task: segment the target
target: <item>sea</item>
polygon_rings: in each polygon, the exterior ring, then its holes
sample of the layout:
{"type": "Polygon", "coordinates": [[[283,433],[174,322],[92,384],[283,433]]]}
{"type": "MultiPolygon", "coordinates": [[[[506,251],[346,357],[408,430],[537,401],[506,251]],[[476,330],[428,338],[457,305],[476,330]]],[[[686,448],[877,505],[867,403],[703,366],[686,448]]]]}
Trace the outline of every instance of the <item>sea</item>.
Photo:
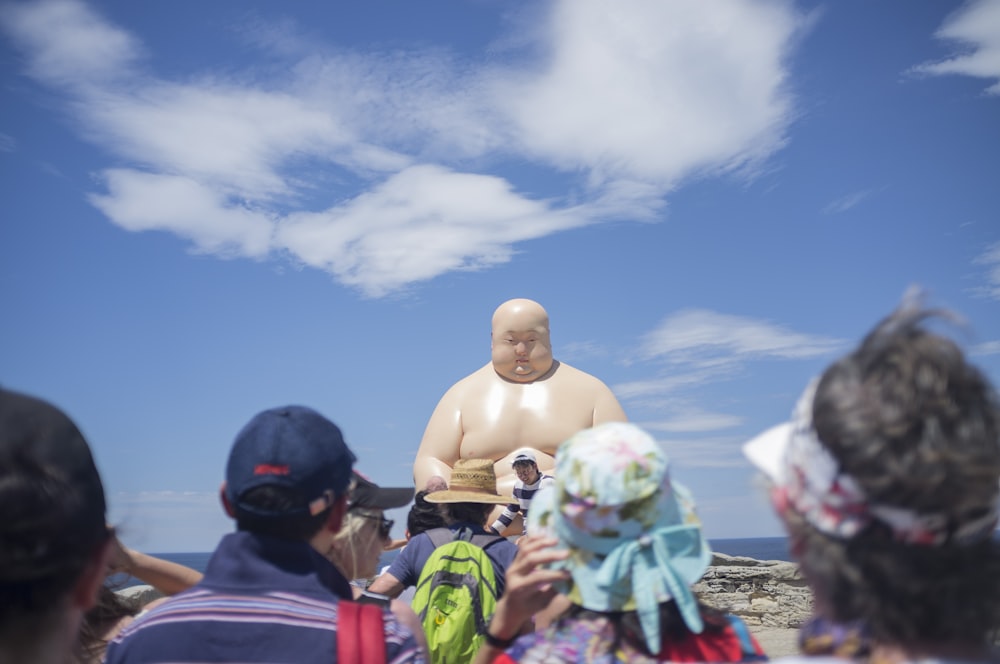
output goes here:
{"type": "MultiPolygon", "coordinates": [[[[713,539],[709,543],[713,551],[729,555],[749,557],[759,560],[771,560],[790,561],[787,537],[759,537],[755,538],[713,539]]],[[[201,572],[206,568],[211,552],[192,552],[190,553],[153,553],[152,555],[181,564],[201,572]]],[[[115,588],[123,588],[142,584],[142,581],[119,575],[109,578],[109,583],[115,588]]],[[[381,557],[379,569],[390,563],[399,552],[388,552],[381,557]]]]}

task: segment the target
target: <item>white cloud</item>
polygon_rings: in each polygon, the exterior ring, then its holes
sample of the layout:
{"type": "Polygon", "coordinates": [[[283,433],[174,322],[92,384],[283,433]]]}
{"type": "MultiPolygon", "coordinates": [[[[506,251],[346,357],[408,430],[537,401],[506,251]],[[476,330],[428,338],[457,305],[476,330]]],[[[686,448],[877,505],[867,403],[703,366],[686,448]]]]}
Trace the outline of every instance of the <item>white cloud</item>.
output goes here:
{"type": "Polygon", "coordinates": [[[273,226],[267,215],[224,199],[219,192],[187,177],[151,174],[132,170],[110,170],[104,173],[109,194],[105,195],[91,195],[90,201],[115,223],[128,230],[168,230],[191,240],[200,252],[231,253],[253,257],[263,257],[268,251],[273,226]]]}
{"type": "Polygon", "coordinates": [[[987,284],[976,289],[979,294],[992,299],[1000,300],[1000,241],[987,247],[983,253],[976,257],[973,261],[974,264],[985,266],[986,272],[985,278],[987,284]]]}
{"type": "Polygon", "coordinates": [[[845,340],[796,332],[767,321],[703,310],[684,310],[667,317],[654,329],[642,336],[636,355],[644,361],[651,361],[655,375],[638,380],[611,385],[612,390],[621,401],[628,403],[628,410],[655,413],[658,419],[648,426],[653,429],[674,432],[706,431],[737,426],[742,422],[738,418],[678,401],[678,395],[694,395],[698,388],[713,383],[730,380],[741,374],[747,362],[761,360],[802,360],[831,354],[846,345],[845,340]]]}
{"type": "Polygon", "coordinates": [[[677,409],[666,418],[651,422],[644,422],[639,425],[649,431],[661,431],[671,433],[687,433],[711,431],[739,426],[743,422],[743,418],[730,414],[710,412],[697,407],[690,407],[681,409],[677,409]]]}
{"type": "Polygon", "coordinates": [[[993,355],[1000,355],[1000,340],[993,340],[991,341],[983,342],[975,345],[970,348],[970,354],[978,357],[993,355]]]}
{"type": "Polygon", "coordinates": [[[102,175],[106,188],[89,199],[117,225],[132,231],[165,230],[189,239],[198,251],[259,258],[286,254],[374,297],[450,271],[487,268],[510,260],[515,244],[599,221],[656,219],[667,194],[686,178],[751,167],[781,148],[793,112],[784,62],[803,21],[789,3],[752,0],[697,2],[562,0],[524,32],[513,31],[490,44],[490,58],[461,58],[440,49],[350,52],[301,38],[290,19],[244,22],[241,35],[281,66],[261,60],[241,71],[222,73],[205,68],[179,81],[160,78],[146,72],[143,43],[78,0],[46,0],[3,8],[0,23],[25,54],[28,74],[63,93],[80,134],[104,148],[114,161],[102,175]],[[492,171],[508,161],[526,162],[567,182],[564,193],[541,201],[492,171]]]}
{"type": "Polygon", "coordinates": [[[997,80],[986,89],[987,94],[1000,96],[1000,3],[995,0],[971,0],[948,18],[935,34],[938,39],[956,42],[961,45],[964,52],[940,61],[924,63],[913,68],[914,73],[933,75],[963,75],[997,80]]]}
{"type": "Polygon", "coordinates": [[[702,310],[685,310],[667,317],[657,328],[644,336],[640,352],[645,358],[661,358],[668,361],[704,367],[717,366],[759,358],[801,359],[826,355],[840,348],[843,342],[834,338],[798,333],[766,321],[702,310]]]}
{"type": "Polygon", "coordinates": [[[587,217],[583,210],[552,210],[544,203],[530,200],[513,193],[505,180],[491,176],[452,172],[436,166],[424,165],[401,171],[383,184],[340,206],[321,213],[296,213],[283,220],[276,241],[311,266],[331,271],[344,283],[356,286],[376,297],[411,282],[427,279],[447,271],[479,269],[510,260],[511,244],[586,223],[587,217]]]}
{"type": "Polygon", "coordinates": [[[19,43],[30,55],[28,66],[31,75],[49,84],[76,89],[110,83],[126,74],[141,53],[141,47],[131,35],[109,23],[82,3],[71,0],[44,0],[32,3],[8,3],[0,9],[0,21],[13,40],[19,43]]]}
{"type": "Polygon", "coordinates": [[[745,441],[735,437],[708,437],[695,439],[674,439],[658,440],[659,444],[664,448],[672,462],[690,468],[731,468],[746,467],[748,463],[741,451],[741,444],[745,441]]]}
{"type": "Polygon", "coordinates": [[[733,368],[731,364],[727,366],[717,365],[713,367],[700,367],[696,370],[680,372],[673,370],[668,374],[649,379],[615,384],[612,389],[619,398],[633,401],[640,400],[652,404],[663,403],[655,397],[677,391],[681,389],[723,379],[733,373],[733,368]]]}
{"type": "Polygon", "coordinates": [[[823,214],[837,214],[845,212],[855,207],[872,195],[877,190],[871,189],[867,189],[850,193],[835,200],[825,206],[822,210],[823,214]]]}
{"type": "Polygon", "coordinates": [[[790,39],[799,27],[799,18],[783,4],[767,2],[660,2],[653,0],[623,0],[610,5],[599,0],[572,0],[557,4],[543,28],[542,61],[526,68],[498,73],[496,99],[512,117],[523,150],[567,169],[586,168],[597,182],[621,178],[652,182],[668,188],[684,177],[703,170],[732,168],[765,156],[782,145],[782,131],[791,113],[783,65],[790,39]]]}
{"type": "Polygon", "coordinates": [[[16,148],[17,144],[16,140],[8,134],[0,133],[0,152],[14,152],[16,148]]]}

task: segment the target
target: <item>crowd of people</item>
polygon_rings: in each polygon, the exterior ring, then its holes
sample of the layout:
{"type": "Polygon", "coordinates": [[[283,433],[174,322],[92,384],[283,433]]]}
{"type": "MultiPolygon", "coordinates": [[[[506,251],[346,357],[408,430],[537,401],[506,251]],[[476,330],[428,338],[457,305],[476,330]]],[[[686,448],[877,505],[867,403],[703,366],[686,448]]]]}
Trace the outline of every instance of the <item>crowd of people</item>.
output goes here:
{"type": "MultiPolygon", "coordinates": [[[[236,529],[221,539],[203,574],[127,548],[107,523],[104,489],[86,440],[66,414],[43,400],[0,388],[0,662],[108,662],[112,664],[183,662],[469,662],[502,664],[556,662],[754,662],[768,657],[741,619],[697,597],[693,589],[713,560],[690,492],[672,476],[668,451],[639,426],[616,419],[590,423],[564,439],[541,470],[532,449],[500,455],[518,479],[515,497],[500,490],[494,458],[449,457],[447,471],[431,463],[422,489],[381,487],[355,470],[356,459],[335,423],[309,407],[285,406],[258,413],[237,433],[228,456],[221,499],[236,529]],[[105,578],[122,570],[158,587],[165,597],[146,607],[122,605],[105,578]],[[404,540],[394,541],[385,511],[411,505],[404,540]],[[530,509],[530,532],[509,533],[514,516],[530,509]],[[381,553],[401,548],[388,569],[377,570],[381,553]]],[[[1000,545],[995,536],[1000,502],[1000,403],[992,385],[950,339],[929,329],[928,320],[947,315],[905,303],[806,387],[789,420],[747,442],[743,452],[767,480],[773,508],[786,527],[792,554],[813,594],[815,616],[803,630],[802,655],[780,660],[788,664],[863,662],[888,664],[1000,662],[1000,545]]]]}

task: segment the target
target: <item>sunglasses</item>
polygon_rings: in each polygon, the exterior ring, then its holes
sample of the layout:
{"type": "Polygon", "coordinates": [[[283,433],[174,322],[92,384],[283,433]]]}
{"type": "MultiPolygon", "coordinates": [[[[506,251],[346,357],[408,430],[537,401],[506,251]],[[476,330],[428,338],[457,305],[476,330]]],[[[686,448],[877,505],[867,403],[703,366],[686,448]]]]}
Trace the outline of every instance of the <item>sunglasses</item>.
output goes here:
{"type": "Polygon", "coordinates": [[[374,520],[379,522],[379,535],[384,539],[388,539],[395,520],[387,519],[383,516],[379,516],[355,511],[355,515],[365,519],[374,520]]]}

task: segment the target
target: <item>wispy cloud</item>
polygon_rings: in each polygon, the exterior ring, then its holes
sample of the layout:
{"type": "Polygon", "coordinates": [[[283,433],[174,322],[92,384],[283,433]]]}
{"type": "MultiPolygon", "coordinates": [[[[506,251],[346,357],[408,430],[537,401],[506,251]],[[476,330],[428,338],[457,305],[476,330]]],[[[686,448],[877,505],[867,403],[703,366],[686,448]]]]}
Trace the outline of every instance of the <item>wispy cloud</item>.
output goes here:
{"type": "Polygon", "coordinates": [[[991,341],[983,342],[975,345],[970,348],[970,353],[971,355],[980,357],[1000,354],[1000,340],[993,340],[991,341]]]}
{"type": "Polygon", "coordinates": [[[736,437],[719,436],[694,439],[687,439],[671,438],[658,440],[665,450],[672,462],[691,468],[734,468],[746,466],[747,462],[740,450],[740,445],[745,441],[736,437]]]}
{"type": "Polygon", "coordinates": [[[979,255],[974,259],[973,263],[977,265],[983,265],[986,271],[985,278],[986,284],[975,289],[977,293],[985,297],[993,299],[1000,300],[1000,241],[987,247],[984,252],[979,255]]]}
{"type": "Polygon", "coordinates": [[[642,336],[636,353],[654,374],[646,378],[612,385],[612,389],[619,399],[627,403],[629,412],[655,413],[655,419],[646,426],[658,431],[691,433],[729,428],[742,424],[740,418],[715,411],[716,406],[703,407],[692,400],[703,386],[735,379],[744,372],[747,364],[753,361],[795,361],[829,355],[847,346],[846,340],[794,331],[772,322],[706,310],[684,310],[668,316],[654,329],[642,336]]]}
{"type": "Polygon", "coordinates": [[[259,50],[262,61],[242,72],[197,71],[182,80],[168,80],[149,73],[143,41],[78,0],[45,0],[0,8],[0,24],[26,56],[27,74],[62,93],[81,136],[102,146],[112,161],[101,174],[104,187],[89,198],[112,222],[130,231],[163,230],[188,238],[197,251],[260,259],[281,257],[331,273],[339,282],[376,297],[450,271],[483,269],[509,261],[518,243],[609,219],[654,220],[667,194],[687,177],[752,168],[782,147],[794,109],[786,85],[785,61],[804,20],[788,4],[737,0],[723,4],[623,0],[611,6],[595,0],[562,0],[517,39],[497,36],[485,65],[472,65],[440,50],[346,52],[305,37],[289,19],[245,21],[238,32],[259,50]],[[526,161],[568,181],[564,194],[541,200],[494,172],[508,160],[526,161]]]}
{"type": "Polygon", "coordinates": [[[837,199],[829,203],[822,209],[822,213],[826,215],[843,213],[855,207],[878,191],[874,189],[865,189],[848,194],[837,199]]]}
{"type": "Polygon", "coordinates": [[[0,132],[0,152],[13,152],[16,148],[17,143],[15,139],[11,136],[0,132]]]}
{"type": "Polygon", "coordinates": [[[672,363],[680,363],[706,368],[726,365],[762,358],[801,359],[826,355],[842,347],[843,341],[833,338],[796,332],[767,321],[703,310],[685,310],[669,316],[654,330],[646,334],[641,344],[640,353],[647,359],[662,359],[672,363]]]}
{"type": "Polygon", "coordinates": [[[930,75],[963,75],[997,80],[986,89],[988,95],[1000,95],[1000,3],[995,0],[971,0],[948,18],[935,34],[935,38],[957,43],[962,52],[942,60],[920,64],[912,69],[912,73],[930,75]]]}
{"type": "Polygon", "coordinates": [[[744,420],[740,417],[734,415],[707,411],[697,407],[676,408],[665,418],[660,420],[640,423],[641,426],[650,431],[660,431],[670,433],[686,433],[712,431],[739,426],[744,420]]]}

